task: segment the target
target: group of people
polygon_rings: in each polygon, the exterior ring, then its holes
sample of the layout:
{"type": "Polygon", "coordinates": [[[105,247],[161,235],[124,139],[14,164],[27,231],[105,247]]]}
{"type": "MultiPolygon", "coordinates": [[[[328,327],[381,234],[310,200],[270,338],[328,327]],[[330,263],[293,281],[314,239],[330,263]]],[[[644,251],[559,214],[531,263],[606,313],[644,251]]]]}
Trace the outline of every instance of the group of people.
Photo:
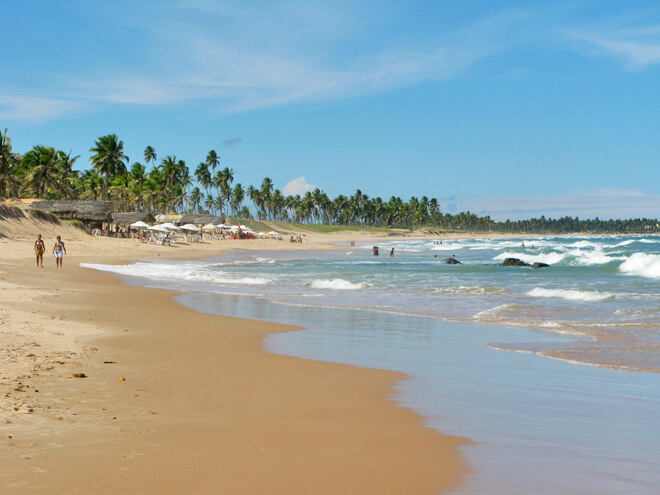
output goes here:
{"type": "MultiPolygon", "coordinates": [[[[52,253],[54,254],[56,261],[56,269],[62,269],[63,256],[66,254],[66,250],[64,242],[61,240],[61,236],[57,236],[56,242],[55,242],[52,253]]],[[[43,267],[43,255],[45,251],[45,245],[41,234],[39,234],[34,247],[36,255],[36,259],[37,267],[43,267]]]]}
{"type": "MultiPolygon", "coordinates": [[[[379,256],[379,248],[378,246],[374,246],[373,249],[373,256],[379,256]]],[[[391,248],[389,255],[391,257],[395,256],[394,255],[394,248],[391,248]]]]}

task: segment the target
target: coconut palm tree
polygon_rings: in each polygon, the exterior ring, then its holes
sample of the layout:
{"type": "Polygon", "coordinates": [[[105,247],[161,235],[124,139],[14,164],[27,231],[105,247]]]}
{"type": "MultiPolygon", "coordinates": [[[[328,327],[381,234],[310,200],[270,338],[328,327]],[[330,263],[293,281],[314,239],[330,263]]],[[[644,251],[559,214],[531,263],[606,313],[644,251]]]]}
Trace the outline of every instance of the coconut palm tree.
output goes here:
{"type": "Polygon", "coordinates": [[[194,174],[196,179],[199,183],[208,193],[210,188],[213,184],[213,181],[211,173],[207,165],[202,162],[197,167],[194,174]]]}
{"type": "Polygon", "coordinates": [[[18,161],[17,157],[12,150],[11,139],[7,134],[7,128],[4,133],[0,132],[0,198],[9,197],[17,197],[19,193],[20,183],[18,161]]]}
{"type": "Polygon", "coordinates": [[[236,215],[237,211],[242,208],[242,205],[245,198],[246,192],[239,182],[234,188],[232,193],[231,206],[232,214],[236,215]]]}
{"type": "Polygon", "coordinates": [[[113,180],[116,176],[126,173],[126,164],[130,159],[124,154],[124,143],[120,140],[116,134],[110,134],[99,138],[90,150],[93,154],[90,158],[93,165],[93,169],[100,175],[104,176],[103,188],[105,200],[108,198],[108,183],[113,180]]]}
{"type": "Polygon", "coordinates": [[[220,158],[217,154],[215,150],[210,150],[206,158],[206,165],[211,168],[214,173],[215,171],[216,166],[218,166],[220,162],[220,158]]]}
{"type": "Polygon", "coordinates": [[[157,159],[157,154],[155,150],[152,146],[147,146],[145,149],[144,154],[144,158],[147,163],[155,163],[157,159]]]}
{"type": "Polygon", "coordinates": [[[60,196],[66,196],[71,190],[69,185],[68,176],[62,166],[62,161],[59,152],[53,148],[39,145],[32,148],[23,158],[22,164],[26,174],[23,188],[36,198],[44,198],[60,196]]]}

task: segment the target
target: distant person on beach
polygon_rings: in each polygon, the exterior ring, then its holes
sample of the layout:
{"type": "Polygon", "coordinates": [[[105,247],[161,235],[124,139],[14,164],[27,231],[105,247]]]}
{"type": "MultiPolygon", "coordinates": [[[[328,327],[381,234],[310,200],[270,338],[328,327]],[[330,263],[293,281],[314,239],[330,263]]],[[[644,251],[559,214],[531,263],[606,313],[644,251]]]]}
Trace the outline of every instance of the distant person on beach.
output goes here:
{"type": "Polygon", "coordinates": [[[390,255],[388,256],[393,257],[394,255],[394,248],[392,248],[390,252],[390,255]]]}
{"type": "Polygon", "coordinates": [[[37,267],[43,267],[43,255],[45,251],[45,245],[41,234],[39,234],[34,246],[36,257],[36,261],[37,267]]]}
{"type": "Polygon", "coordinates": [[[374,246],[373,249],[373,255],[375,256],[379,256],[379,248],[376,246],[374,246]]]}
{"type": "Polygon", "coordinates": [[[525,248],[525,244],[523,241],[521,244],[522,249],[523,248],[525,248]]]}
{"type": "Polygon", "coordinates": [[[64,243],[61,239],[61,236],[57,236],[57,241],[56,241],[53,249],[53,253],[56,259],[56,268],[63,269],[62,267],[63,257],[66,253],[66,249],[64,243]]]}

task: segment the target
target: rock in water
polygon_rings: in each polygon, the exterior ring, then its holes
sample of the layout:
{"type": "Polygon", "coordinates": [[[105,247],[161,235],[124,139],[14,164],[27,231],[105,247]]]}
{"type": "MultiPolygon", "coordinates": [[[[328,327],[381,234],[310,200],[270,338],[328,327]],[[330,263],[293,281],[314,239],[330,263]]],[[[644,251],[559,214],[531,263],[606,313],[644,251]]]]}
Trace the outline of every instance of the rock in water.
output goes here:
{"type": "Polygon", "coordinates": [[[501,265],[502,266],[522,266],[527,267],[532,266],[527,263],[526,263],[519,259],[515,258],[506,258],[501,265]]]}
{"type": "Polygon", "coordinates": [[[547,267],[551,266],[550,265],[545,263],[540,262],[536,262],[532,264],[532,268],[535,269],[547,267]]]}
{"type": "Polygon", "coordinates": [[[442,261],[443,263],[450,264],[463,264],[455,258],[451,257],[443,260],[442,261]]]}

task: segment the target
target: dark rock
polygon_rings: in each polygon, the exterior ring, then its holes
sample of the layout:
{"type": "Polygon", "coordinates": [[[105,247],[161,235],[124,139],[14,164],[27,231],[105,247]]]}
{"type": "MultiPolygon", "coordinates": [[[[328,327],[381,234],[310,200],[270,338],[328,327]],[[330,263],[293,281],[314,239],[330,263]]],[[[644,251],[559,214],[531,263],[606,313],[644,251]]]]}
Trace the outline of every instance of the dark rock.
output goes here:
{"type": "Polygon", "coordinates": [[[501,265],[502,266],[520,266],[527,267],[532,266],[527,263],[526,263],[519,259],[515,258],[506,258],[501,265]]]}
{"type": "Polygon", "coordinates": [[[550,265],[545,263],[540,262],[536,262],[532,264],[532,268],[535,269],[547,267],[551,266],[550,265]]]}
{"type": "Polygon", "coordinates": [[[455,258],[451,257],[450,257],[443,260],[442,259],[442,263],[451,264],[463,264],[455,258]]]}

